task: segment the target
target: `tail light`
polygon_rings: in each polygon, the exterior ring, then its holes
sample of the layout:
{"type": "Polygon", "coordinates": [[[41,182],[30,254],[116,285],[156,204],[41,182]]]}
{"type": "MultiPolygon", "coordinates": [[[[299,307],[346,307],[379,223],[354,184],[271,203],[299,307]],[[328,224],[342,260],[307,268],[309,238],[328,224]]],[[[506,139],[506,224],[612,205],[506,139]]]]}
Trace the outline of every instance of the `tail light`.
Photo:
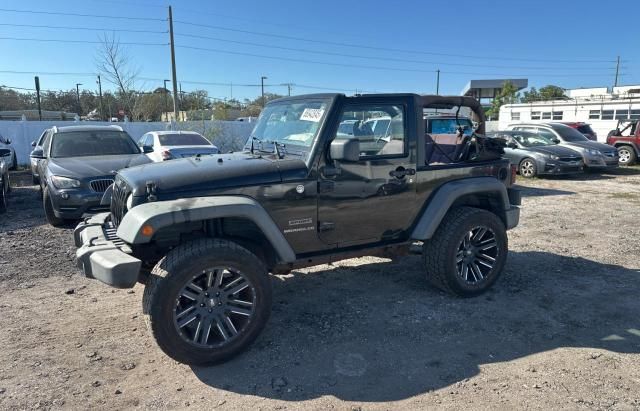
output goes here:
{"type": "Polygon", "coordinates": [[[516,183],[517,173],[517,169],[516,165],[511,164],[511,184],[515,184],[516,183]]]}
{"type": "Polygon", "coordinates": [[[169,160],[173,158],[172,153],[168,150],[163,150],[161,153],[162,159],[165,160],[169,160]]]}

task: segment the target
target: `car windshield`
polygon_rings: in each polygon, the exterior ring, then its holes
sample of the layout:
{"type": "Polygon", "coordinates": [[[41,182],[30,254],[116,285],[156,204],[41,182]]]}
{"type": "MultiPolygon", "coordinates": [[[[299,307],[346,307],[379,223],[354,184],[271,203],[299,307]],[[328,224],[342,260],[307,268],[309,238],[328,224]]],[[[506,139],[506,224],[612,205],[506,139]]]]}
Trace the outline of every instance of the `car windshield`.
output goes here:
{"type": "Polygon", "coordinates": [[[140,152],[128,133],[123,131],[109,130],[94,130],[84,131],[78,131],[58,133],[53,136],[51,148],[51,157],[57,158],[66,157],[136,154],[140,152]]]}
{"type": "Polygon", "coordinates": [[[469,119],[465,118],[458,118],[457,120],[454,118],[449,118],[445,119],[427,119],[427,127],[428,133],[435,134],[456,134],[459,126],[462,126],[464,129],[464,135],[471,135],[473,132],[473,124],[469,119]]]}
{"type": "Polygon", "coordinates": [[[160,145],[165,146],[181,146],[204,145],[212,145],[207,139],[202,136],[198,134],[190,134],[192,133],[184,134],[176,133],[174,134],[162,134],[158,135],[160,145]]]}
{"type": "Polygon", "coordinates": [[[252,133],[252,137],[264,142],[274,142],[283,144],[310,147],[315,139],[320,124],[324,118],[329,104],[329,99],[310,99],[308,100],[292,100],[268,104],[262,112],[252,133]]]}
{"type": "Polygon", "coordinates": [[[537,134],[531,133],[519,133],[510,135],[521,145],[525,147],[534,147],[554,145],[555,143],[549,139],[543,136],[537,134]]]}
{"type": "Polygon", "coordinates": [[[590,141],[584,135],[575,129],[567,126],[563,126],[561,127],[554,127],[554,129],[561,137],[563,141],[570,142],[575,142],[590,141]]]}
{"type": "Polygon", "coordinates": [[[577,128],[578,131],[584,134],[593,134],[594,132],[590,125],[586,124],[587,125],[579,125],[577,128]]]}

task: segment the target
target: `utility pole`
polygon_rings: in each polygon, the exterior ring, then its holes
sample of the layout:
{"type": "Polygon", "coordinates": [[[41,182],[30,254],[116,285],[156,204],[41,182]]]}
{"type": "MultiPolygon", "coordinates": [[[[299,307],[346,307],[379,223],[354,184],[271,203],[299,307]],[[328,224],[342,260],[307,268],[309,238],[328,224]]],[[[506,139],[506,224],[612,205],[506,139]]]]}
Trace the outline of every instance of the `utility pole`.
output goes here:
{"type": "Polygon", "coordinates": [[[288,96],[291,96],[291,92],[293,84],[291,83],[284,83],[280,85],[285,86],[286,86],[288,90],[288,96]]]}
{"type": "Polygon", "coordinates": [[[262,105],[263,109],[265,105],[264,87],[264,80],[268,78],[265,76],[261,76],[261,87],[262,105]]]}
{"type": "MultiPolygon", "coordinates": [[[[179,112],[182,112],[183,93],[181,83],[181,81],[179,84],[179,104],[178,108],[179,112]]],[[[181,120],[184,121],[184,118],[181,120]]]]}
{"type": "Polygon", "coordinates": [[[80,99],[79,86],[83,84],[81,83],[76,83],[77,98],[80,111],[79,113],[78,113],[80,117],[82,113],[82,108],[80,99]]]}
{"type": "Polygon", "coordinates": [[[437,76],[436,93],[436,95],[439,95],[439,90],[440,74],[440,69],[438,69],[436,70],[437,76]]]}
{"type": "MultiPolygon", "coordinates": [[[[163,80],[164,84],[164,108],[163,112],[164,112],[166,117],[166,121],[170,121],[167,119],[169,118],[168,113],[169,109],[168,104],[168,94],[169,92],[167,88],[167,82],[169,82],[172,80],[165,80],[167,79],[163,80]]],[[[175,96],[174,99],[175,101],[175,96]]]]}
{"type": "Polygon", "coordinates": [[[619,71],[620,60],[620,56],[617,56],[617,61],[615,75],[614,87],[617,87],[618,83],[619,71]]]}
{"type": "Polygon", "coordinates": [[[100,120],[103,121],[104,121],[103,109],[103,102],[101,84],[101,78],[99,74],[97,77],[97,81],[99,89],[99,95],[100,115],[100,120]]]}
{"type": "Polygon", "coordinates": [[[233,84],[231,81],[230,86],[230,99],[233,100],[233,84]]]}
{"type": "Polygon", "coordinates": [[[174,33],[173,29],[172,8],[173,7],[169,6],[169,21],[170,43],[171,56],[172,76],[172,81],[174,100],[173,98],[174,118],[176,122],[178,118],[178,110],[177,99],[176,97],[178,93],[177,86],[178,88],[177,80],[175,58],[174,33]]]}
{"type": "Polygon", "coordinates": [[[35,83],[37,102],[38,112],[39,116],[39,120],[42,121],[41,101],[40,94],[40,86],[39,77],[35,75],[35,83]]]}

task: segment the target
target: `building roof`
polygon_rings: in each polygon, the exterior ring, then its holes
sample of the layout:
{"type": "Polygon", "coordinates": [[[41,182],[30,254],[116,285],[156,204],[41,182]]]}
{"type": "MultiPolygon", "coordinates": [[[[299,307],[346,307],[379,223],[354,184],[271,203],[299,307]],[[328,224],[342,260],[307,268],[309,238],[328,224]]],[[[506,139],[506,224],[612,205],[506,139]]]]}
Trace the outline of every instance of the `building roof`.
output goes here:
{"type": "Polygon", "coordinates": [[[527,87],[528,87],[528,79],[488,79],[486,80],[470,80],[463,90],[461,95],[473,95],[472,90],[491,89],[495,89],[502,88],[506,82],[511,82],[519,91],[527,87]]]}

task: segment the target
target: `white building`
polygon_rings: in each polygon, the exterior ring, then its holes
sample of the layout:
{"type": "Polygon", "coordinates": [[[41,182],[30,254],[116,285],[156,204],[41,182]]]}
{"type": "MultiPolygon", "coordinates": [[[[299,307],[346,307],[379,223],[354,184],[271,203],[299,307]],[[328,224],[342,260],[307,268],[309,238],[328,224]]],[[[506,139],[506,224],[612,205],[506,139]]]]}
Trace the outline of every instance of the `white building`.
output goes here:
{"type": "Polygon", "coordinates": [[[567,122],[583,122],[591,124],[592,129],[597,133],[599,141],[605,141],[608,132],[616,127],[618,120],[636,119],[640,120],[640,85],[615,87],[611,91],[605,87],[600,88],[567,89],[565,93],[569,99],[503,105],[500,110],[499,129],[503,129],[510,124],[529,122],[535,123],[540,122],[562,121],[567,122]]]}

